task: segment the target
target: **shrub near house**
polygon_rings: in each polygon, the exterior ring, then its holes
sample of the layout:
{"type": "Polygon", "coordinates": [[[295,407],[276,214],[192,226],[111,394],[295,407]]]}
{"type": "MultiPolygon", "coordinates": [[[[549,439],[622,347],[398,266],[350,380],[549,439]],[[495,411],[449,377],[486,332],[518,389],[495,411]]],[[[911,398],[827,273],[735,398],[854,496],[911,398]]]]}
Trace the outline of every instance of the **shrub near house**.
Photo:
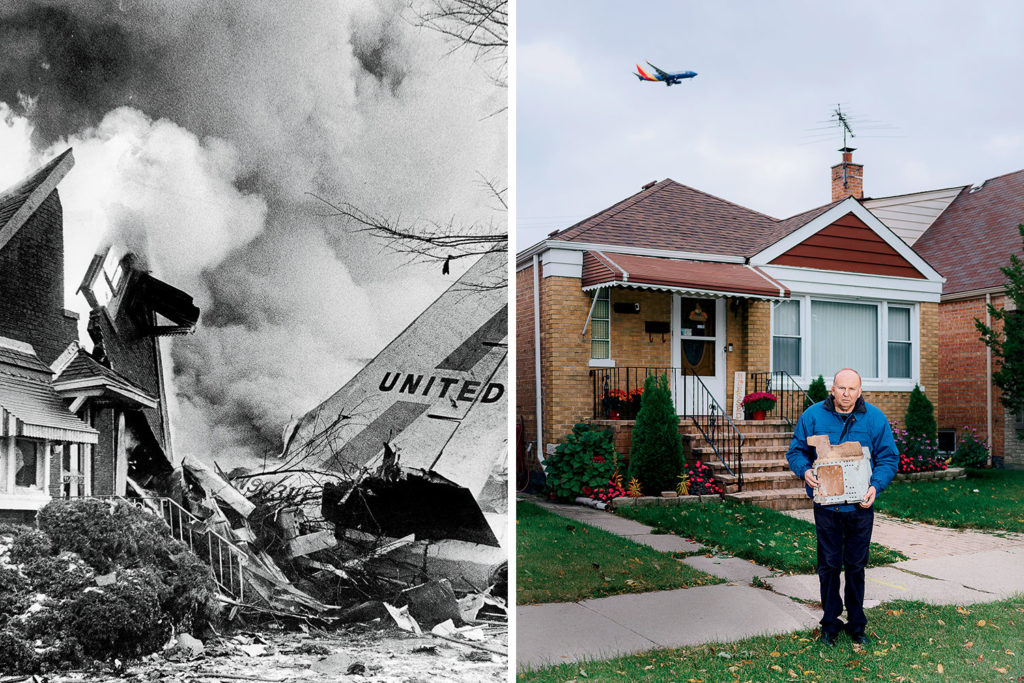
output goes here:
{"type": "Polygon", "coordinates": [[[618,457],[612,442],[611,431],[596,428],[580,422],[557,448],[555,454],[547,458],[544,463],[549,491],[556,498],[571,500],[581,495],[592,495],[596,489],[603,489],[614,484],[613,478],[616,472],[618,457]]]}
{"type": "Polygon", "coordinates": [[[679,432],[679,419],[672,401],[666,375],[651,376],[646,377],[640,410],[632,433],[632,446],[630,452],[630,474],[639,480],[644,491],[649,495],[657,495],[661,492],[675,490],[683,467],[682,441],[679,432]]]}

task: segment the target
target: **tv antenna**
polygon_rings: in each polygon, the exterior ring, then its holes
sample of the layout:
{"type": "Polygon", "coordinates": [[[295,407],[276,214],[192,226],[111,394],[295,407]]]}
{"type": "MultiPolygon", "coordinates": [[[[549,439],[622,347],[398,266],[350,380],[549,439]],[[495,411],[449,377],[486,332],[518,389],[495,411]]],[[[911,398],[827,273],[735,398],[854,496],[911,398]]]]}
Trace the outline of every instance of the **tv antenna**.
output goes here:
{"type": "Polygon", "coordinates": [[[847,148],[847,133],[850,138],[856,137],[850,125],[849,119],[848,115],[844,114],[841,109],[841,105],[837,103],[836,107],[831,116],[831,120],[836,121],[843,132],[843,148],[847,148]]]}

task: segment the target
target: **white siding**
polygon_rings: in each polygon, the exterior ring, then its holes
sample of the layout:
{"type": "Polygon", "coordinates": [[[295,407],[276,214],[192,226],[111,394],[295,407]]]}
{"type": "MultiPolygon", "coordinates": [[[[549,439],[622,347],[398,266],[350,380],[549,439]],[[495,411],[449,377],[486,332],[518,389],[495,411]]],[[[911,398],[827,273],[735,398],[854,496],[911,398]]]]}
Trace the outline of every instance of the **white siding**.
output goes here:
{"type": "Polygon", "coordinates": [[[863,204],[881,221],[910,246],[919,238],[962,190],[963,186],[949,188],[882,198],[865,200],[863,204]]]}

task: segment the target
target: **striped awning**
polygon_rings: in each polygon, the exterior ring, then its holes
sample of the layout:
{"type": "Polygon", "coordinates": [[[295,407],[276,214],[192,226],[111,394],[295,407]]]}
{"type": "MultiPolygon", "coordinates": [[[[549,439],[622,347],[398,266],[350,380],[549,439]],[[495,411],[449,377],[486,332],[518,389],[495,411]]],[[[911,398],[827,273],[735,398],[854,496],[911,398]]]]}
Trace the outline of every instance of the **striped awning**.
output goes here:
{"type": "Polygon", "coordinates": [[[583,259],[582,288],[586,291],[607,287],[627,287],[674,292],[690,296],[700,296],[772,299],[783,299],[791,297],[789,289],[756,267],[744,264],[696,261],[593,251],[587,251],[583,259]]]}
{"type": "Polygon", "coordinates": [[[62,400],[46,381],[0,372],[0,436],[21,436],[60,441],[95,444],[98,440],[98,432],[69,411],[62,400]]]}

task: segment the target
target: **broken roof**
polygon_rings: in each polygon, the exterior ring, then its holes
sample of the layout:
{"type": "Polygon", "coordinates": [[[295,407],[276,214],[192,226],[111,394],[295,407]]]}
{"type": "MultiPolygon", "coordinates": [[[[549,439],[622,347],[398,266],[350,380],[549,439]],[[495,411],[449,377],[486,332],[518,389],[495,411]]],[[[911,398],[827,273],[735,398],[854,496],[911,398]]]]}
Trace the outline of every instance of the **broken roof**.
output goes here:
{"type": "Polygon", "coordinates": [[[0,248],[3,248],[58,184],[74,164],[73,151],[69,148],[26,179],[0,193],[0,248]]]}
{"type": "Polygon", "coordinates": [[[1018,224],[1024,222],[1024,169],[987,180],[979,186],[964,188],[944,211],[914,244],[914,249],[947,279],[942,294],[953,294],[1003,286],[1006,282],[1000,267],[1008,265],[1010,253],[1022,254],[1021,239],[1017,229],[1018,224]]]}

